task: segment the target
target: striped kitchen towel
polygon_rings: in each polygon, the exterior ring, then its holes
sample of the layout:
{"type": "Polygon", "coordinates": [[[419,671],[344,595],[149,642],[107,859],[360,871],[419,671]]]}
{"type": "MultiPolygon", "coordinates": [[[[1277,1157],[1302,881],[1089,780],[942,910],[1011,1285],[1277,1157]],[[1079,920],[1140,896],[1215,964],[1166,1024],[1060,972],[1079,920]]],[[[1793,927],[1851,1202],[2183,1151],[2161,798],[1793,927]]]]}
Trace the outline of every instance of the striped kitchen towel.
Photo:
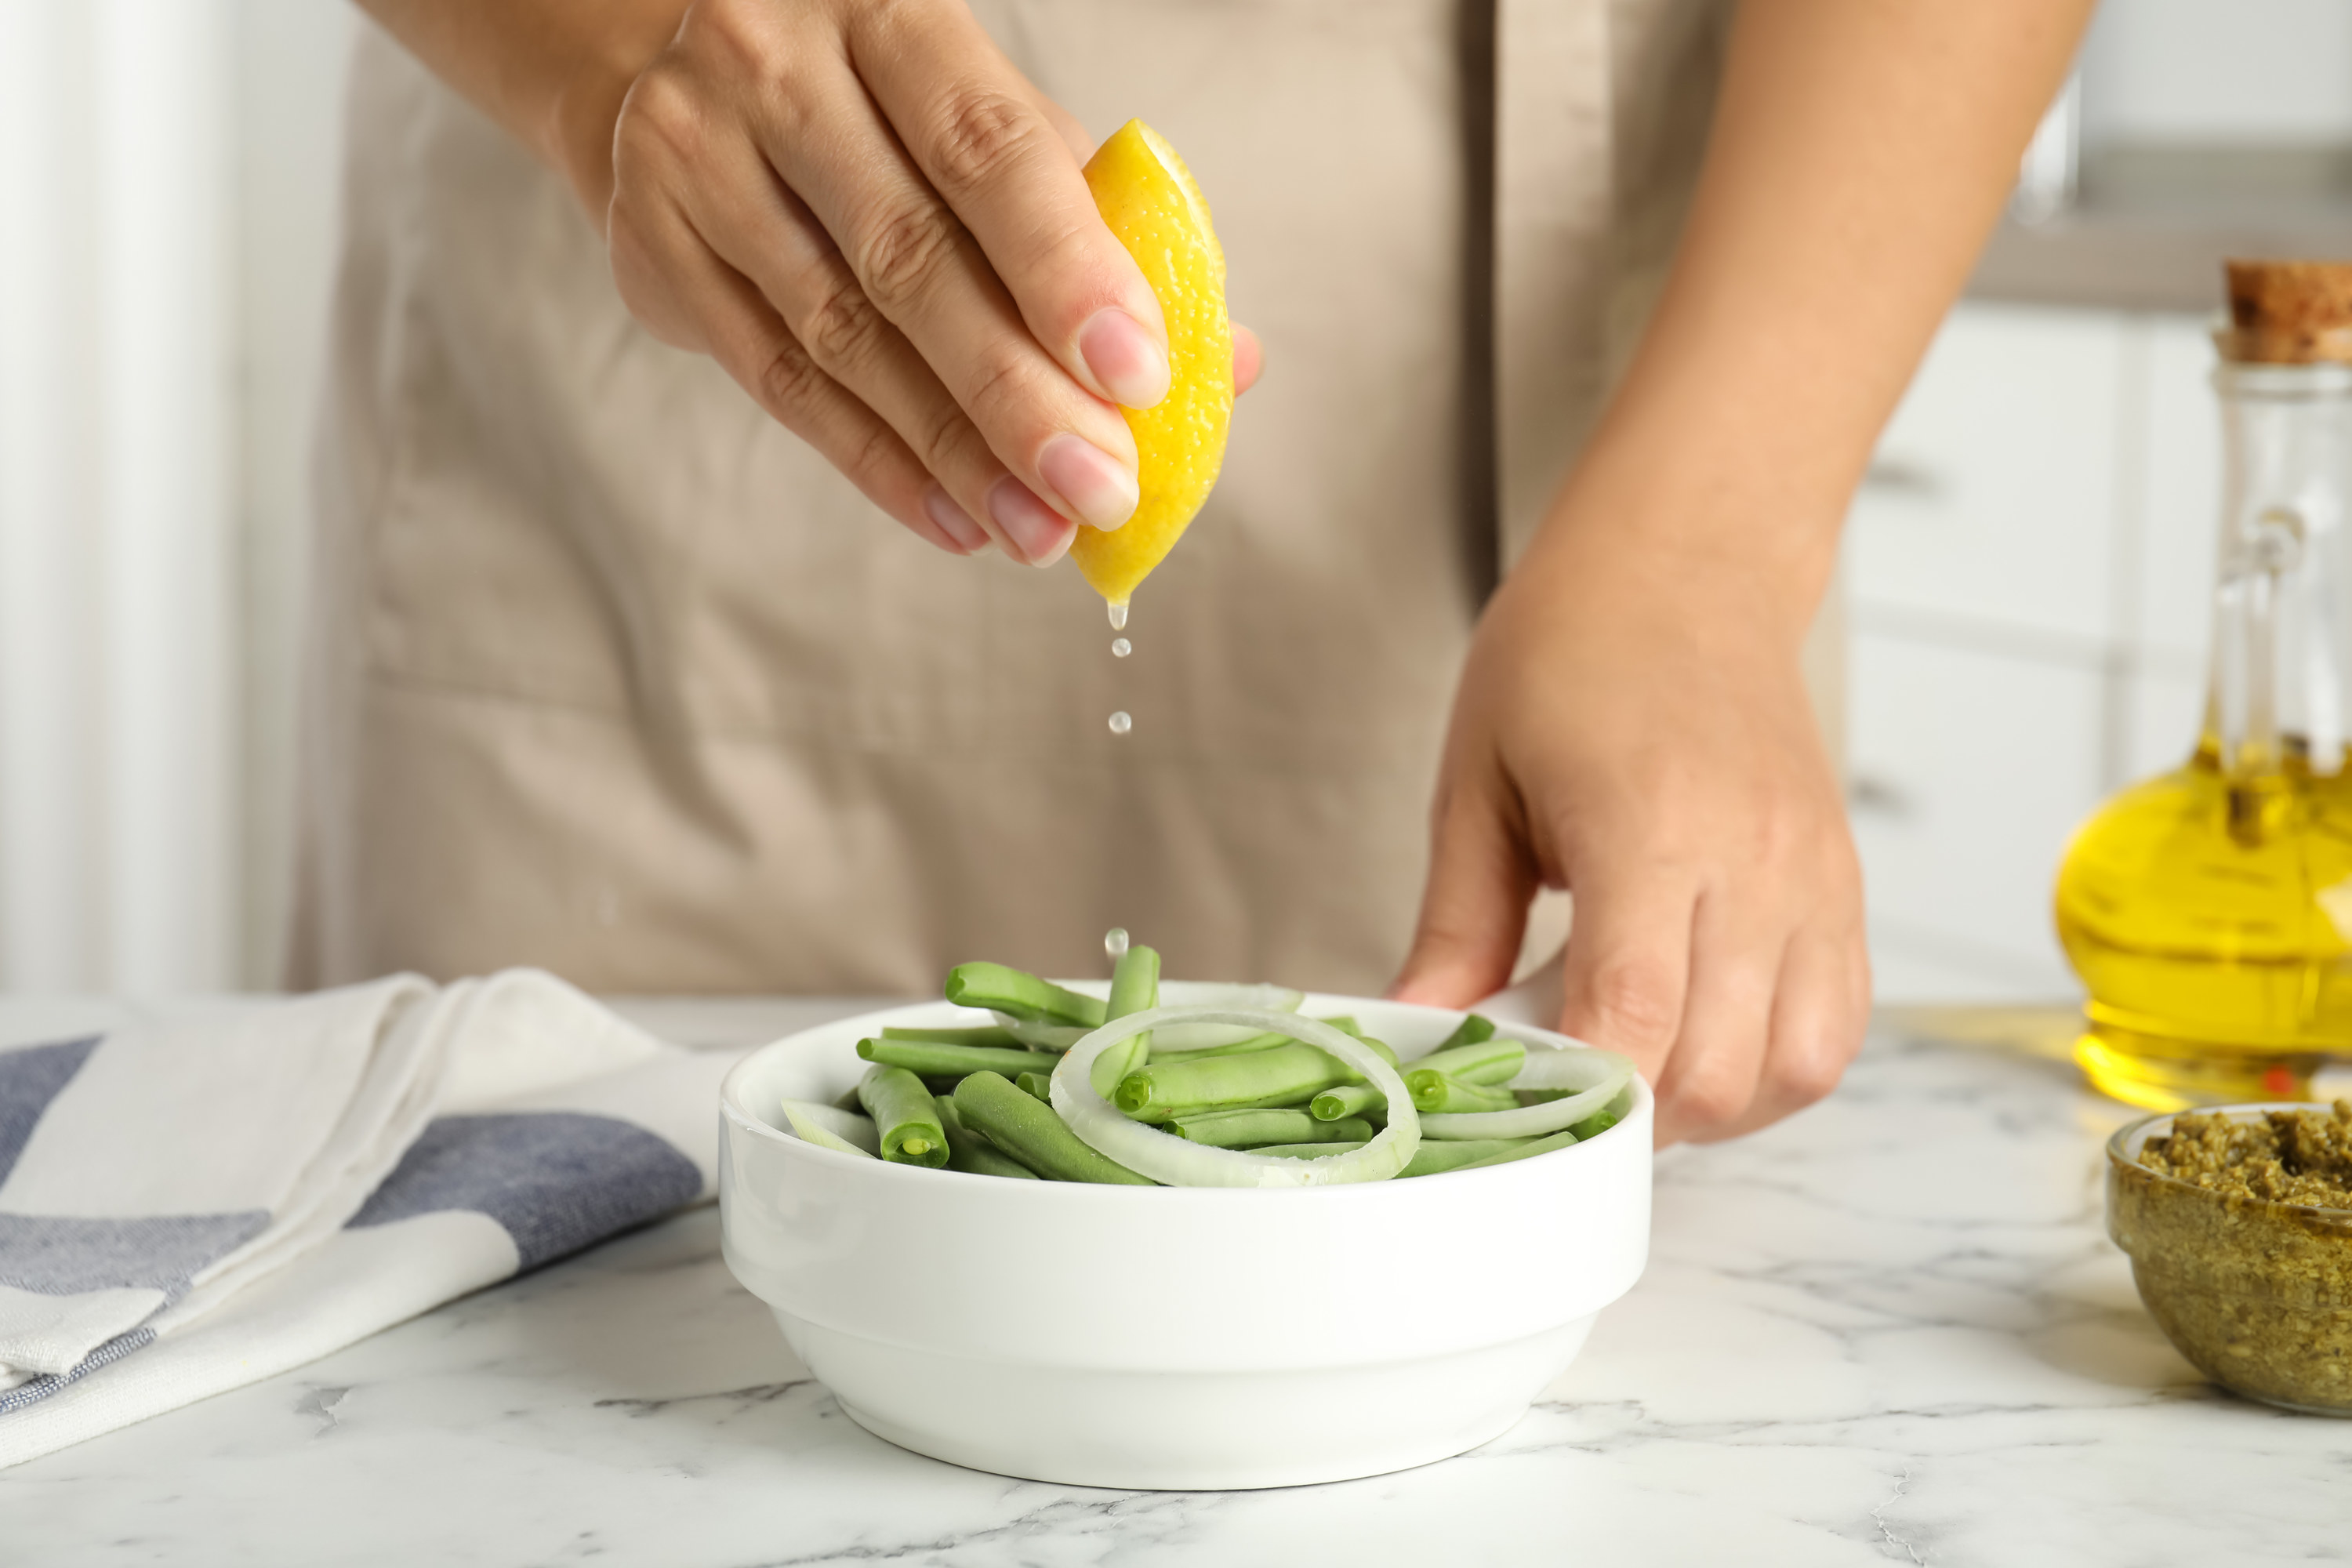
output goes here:
{"type": "Polygon", "coordinates": [[[717,1087],[734,1055],[667,1047],[550,974],[522,969],[439,988],[408,975],[191,1022],[130,1026],[104,1036],[0,1051],[0,1467],[14,1463],[308,1362],[436,1305],[712,1194],[717,1087]]]}

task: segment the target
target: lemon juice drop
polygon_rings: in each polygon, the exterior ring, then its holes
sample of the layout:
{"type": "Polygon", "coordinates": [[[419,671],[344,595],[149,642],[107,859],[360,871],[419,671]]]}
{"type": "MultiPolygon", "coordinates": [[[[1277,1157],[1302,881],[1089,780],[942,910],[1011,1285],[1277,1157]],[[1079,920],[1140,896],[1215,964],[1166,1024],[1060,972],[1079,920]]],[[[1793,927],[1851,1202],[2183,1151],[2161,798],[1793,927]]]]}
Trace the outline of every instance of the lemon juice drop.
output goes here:
{"type": "Polygon", "coordinates": [[[1129,733],[1133,726],[1130,715],[1122,710],[1111,714],[1108,721],[1108,727],[1112,734],[1123,736],[1129,733]]]}
{"type": "Polygon", "coordinates": [[[1115,964],[1128,953],[1129,946],[1129,934],[1124,928],[1113,927],[1106,933],[1103,945],[1107,957],[1115,964]]]}

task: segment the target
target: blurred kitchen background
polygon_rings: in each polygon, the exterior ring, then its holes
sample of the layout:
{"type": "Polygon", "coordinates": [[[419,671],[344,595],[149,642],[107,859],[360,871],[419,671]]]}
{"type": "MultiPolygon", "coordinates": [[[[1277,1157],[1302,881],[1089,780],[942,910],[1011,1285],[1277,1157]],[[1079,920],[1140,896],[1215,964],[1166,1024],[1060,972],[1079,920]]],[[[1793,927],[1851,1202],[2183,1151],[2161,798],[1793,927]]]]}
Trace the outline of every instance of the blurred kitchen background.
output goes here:
{"type": "MultiPolygon", "coordinates": [[[[333,0],[0,0],[0,990],[188,992],[272,984],[289,880],[293,709],[309,455],[333,257],[341,89],[354,15],[333,0]]],[[[2352,256],[2352,7],[2338,0],[2110,0],[2025,166],[2012,213],[1895,419],[1857,503],[1848,540],[1850,791],[1867,876],[1883,1001],[2044,1000],[2075,994],[2048,923],[2048,885],[2071,826],[2111,789],[2184,757],[2199,723],[2219,470],[2206,332],[2223,254],[2352,256]]]]}

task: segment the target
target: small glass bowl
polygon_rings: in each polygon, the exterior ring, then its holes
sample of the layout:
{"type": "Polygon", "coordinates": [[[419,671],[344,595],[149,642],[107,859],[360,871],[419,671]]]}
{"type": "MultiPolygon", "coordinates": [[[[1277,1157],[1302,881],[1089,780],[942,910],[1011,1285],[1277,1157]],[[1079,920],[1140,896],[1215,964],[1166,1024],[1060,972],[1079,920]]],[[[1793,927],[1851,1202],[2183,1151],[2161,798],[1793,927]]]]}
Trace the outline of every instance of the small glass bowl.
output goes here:
{"type": "MultiPolygon", "coordinates": [[[[2150,1137],[2168,1135],[2175,1112],[2135,1121],[2109,1139],[2106,1202],[2108,1234],[2132,1259],[2137,1289],[2154,1319],[2175,1347],[2207,1377],[2237,1393],[2283,1408],[2352,1417],[2352,1209],[2313,1207],[2227,1194],[2156,1172],[2137,1163],[2141,1148],[2150,1137]]],[[[2307,1102],[2272,1102],[2195,1108],[2198,1112],[2251,1121],[2270,1110],[2326,1109],[2307,1102]]]]}

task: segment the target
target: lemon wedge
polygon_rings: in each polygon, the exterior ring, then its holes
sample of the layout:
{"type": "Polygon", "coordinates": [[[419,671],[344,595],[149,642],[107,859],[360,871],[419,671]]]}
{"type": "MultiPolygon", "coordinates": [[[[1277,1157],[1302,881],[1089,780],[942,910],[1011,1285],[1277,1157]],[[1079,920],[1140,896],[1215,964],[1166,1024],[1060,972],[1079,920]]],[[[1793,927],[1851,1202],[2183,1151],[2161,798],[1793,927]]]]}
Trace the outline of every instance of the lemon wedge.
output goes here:
{"type": "Polygon", "coordinates": [[[1084,169],[1085,178],[1108,227],[1132,255],[1160,303],[1168,334],[1171,375],[1169,394],[1155,408],[1123,410],[1139,450],[1139,505],[1126,524],[1108,532],[1080,524],[1069,552],[1089,584],[1112,605],[1123,605],[1181,536],[1209,495],[1221,468],[1234,399],[1231,336],[1224,299],[1225,266],[1205,202],[1189,171],[1171,147],[1140,121],[1130,121],[1103,143],[1084,169]]]}

